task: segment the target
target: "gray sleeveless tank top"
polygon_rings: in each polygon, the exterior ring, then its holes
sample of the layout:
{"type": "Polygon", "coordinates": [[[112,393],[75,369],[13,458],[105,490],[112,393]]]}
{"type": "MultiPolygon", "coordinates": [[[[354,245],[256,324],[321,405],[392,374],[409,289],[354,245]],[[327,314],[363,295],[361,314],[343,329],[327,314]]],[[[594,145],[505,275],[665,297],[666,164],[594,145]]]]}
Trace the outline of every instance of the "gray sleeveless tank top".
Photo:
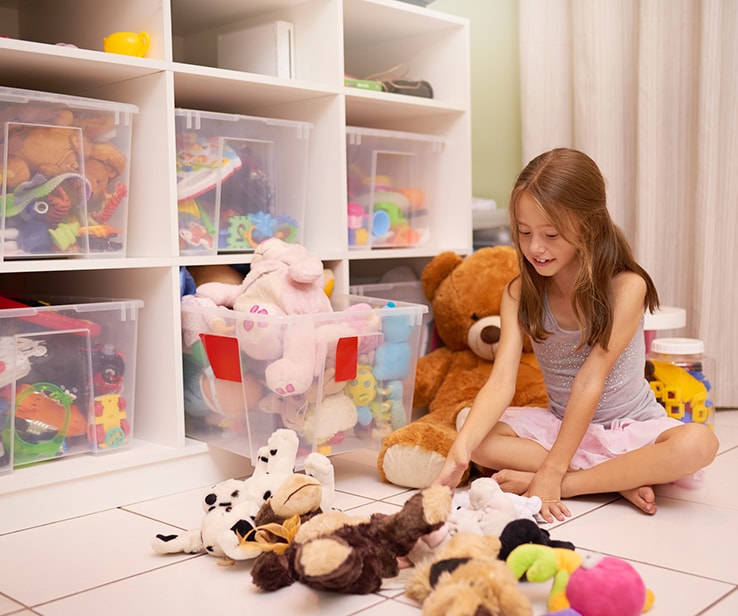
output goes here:
{"type": "MultiPolygon", "coordinates": [[[[593,423],[608,424],[624,419],[643,420],[662,417],[665,410],[657,402],[644,376],[645,360],[645,345],[642,320],[631,341],[615,363],[611,372],[607,378],[601,398],[593,419],[593,423]]],[[[533,342],[534,351],[539,363],[547,389],[550,410],[562,419],[575,376],[592,349],[588,344],[577,350],[581,337],[580,332],[564,330],[559,327],[546,299],[544,303],[544,327],[551,335],[541,343],[533,342]]]]}

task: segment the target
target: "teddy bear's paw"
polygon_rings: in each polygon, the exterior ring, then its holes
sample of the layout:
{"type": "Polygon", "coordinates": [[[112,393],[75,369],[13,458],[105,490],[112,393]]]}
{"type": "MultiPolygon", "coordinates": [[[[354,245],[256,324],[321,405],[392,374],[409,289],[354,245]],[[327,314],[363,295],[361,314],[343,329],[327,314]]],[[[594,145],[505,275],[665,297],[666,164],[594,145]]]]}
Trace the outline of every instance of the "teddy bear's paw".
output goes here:
{"type": "Polygon", "coordinates": [[[403,445],[399,444],[391,446],[385,450],[381,469],[389,482],[395,485],[412,488],[423,488],[432,484],[439,474],[445,461],[445,456],[435,451],[426,449],[416,445],[403,445]]]}
{"type": "Polygon", "coordinates": [[[257,587],[265,591],[271,592],[290,585],[294,582],[293,572],[286,554],[279,555],[275,553],[263,553],[256,559],[251,568],[251,572],[252,580],[257,587]]]}
{"type": "Polygon", "coordinates": [[[308,586],[319,589],[349,592],[357,589],[353,588],[361,576],[365,575],[362,555],[344,540],[337,537],[326,537],[312,540],[299,546],[295,558],[294,567],[299,579],[308,586]]]}

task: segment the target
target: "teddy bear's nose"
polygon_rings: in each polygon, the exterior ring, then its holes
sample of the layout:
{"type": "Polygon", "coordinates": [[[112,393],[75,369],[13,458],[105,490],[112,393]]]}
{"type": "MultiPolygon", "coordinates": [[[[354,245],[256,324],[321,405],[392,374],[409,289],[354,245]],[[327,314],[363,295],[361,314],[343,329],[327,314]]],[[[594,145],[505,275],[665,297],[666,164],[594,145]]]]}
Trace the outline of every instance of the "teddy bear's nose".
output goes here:
{"type": "Polygon", "coordinates": [[[491,326],[484,327],[482,331],[480,336],[483,341],[488,344],[495,344],[499,342],[500,336],[500,328],[497,326],[491,326]]]}

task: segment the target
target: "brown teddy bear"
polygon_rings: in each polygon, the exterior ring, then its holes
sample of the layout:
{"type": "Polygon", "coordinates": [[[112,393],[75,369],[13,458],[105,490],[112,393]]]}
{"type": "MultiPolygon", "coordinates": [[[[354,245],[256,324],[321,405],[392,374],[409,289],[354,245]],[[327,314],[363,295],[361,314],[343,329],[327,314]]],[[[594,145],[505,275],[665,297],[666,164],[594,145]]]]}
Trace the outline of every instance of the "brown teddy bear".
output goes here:
{"type": "Polygon", "coordinates": [[[451,492],[447,487],[433,486],[412,495],[396,514],[375,513],[370,516],[352,516],[340,511],[321,513],[300,526],[291,542],[284,550],[264,552],[257,557],[251,569],[252,580],[257,587],[266,591],[274,591],[298,581],[317,590],[354,594],[366,594],[378,591],[382,585],[382,579],[399,575],[398,558],[407,555],[421,537],[440,528],[448,517],[451,506],[451,492]]]}
{"type": "MultiPolygon", "coordinates": [[[[497,246],[480,249],[464,259],[452,252],[443,252],[432,259],[422,271],[421,280],[425,294],[431,303],[436,331],[445,345],[418,359],[413,404],[414,409],[427,407],[427,414],[390,434],[383,442],[378,458],[378,470],[383,480],[402,486],[420,488],[429,485],[437,476],[457,433],[456,420],[459,411],[471,405],[476,395],[489,377],[499,336],[501,298],[507,283],[519,273],[518,257],[512,246],[497,246]]],[[[519,368],[513,406],[547,406],[547,398],[542,376],[531,347],[527,341],[519,368]]]]}
{"type": "Polygon", "coordinates": [[[498,559],[500,540],[494,535],[479,536],[474,534],[462,533],[453,536],[432,558],[417,565],[406,583],[405,595],[422,604],[424,616],[482,615],[487,616],[532,616],[533,612],[530,601],[518,586],[517,578],[504,561],[498,559]]]}

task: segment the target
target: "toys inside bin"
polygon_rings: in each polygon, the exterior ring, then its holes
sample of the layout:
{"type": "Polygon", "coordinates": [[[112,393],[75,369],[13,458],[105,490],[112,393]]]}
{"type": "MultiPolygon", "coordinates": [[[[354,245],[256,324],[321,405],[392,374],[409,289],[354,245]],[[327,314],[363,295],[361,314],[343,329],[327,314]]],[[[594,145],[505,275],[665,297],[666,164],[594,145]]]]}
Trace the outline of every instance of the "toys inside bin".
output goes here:
{"type": "Polygon", "coordinates": [[[0,87],[0,160],[2,223],[0,230],[3,258],[24,257],[124,253],[127,222],[127,206],[131,128],[131,117],[137,110],[135,106],[0,87]]]}
{"type": "Polygon", "coordinates": [[[256,313],[246,314],[221,308],[202,308],[192,304],[183,305],[183,333],[186,425],[189,435],[250,457],[263,445],[274,430],[282,427],[294,430],[301,439],[301,458],[314,450],[326,454],[366,447],[377,447],[386,434],[409,421],[421,320],[425,307],[399,303],[395,306],[377,298],[334,297],[334,312],[276,317],[256,313]],[[288,384],[279,377],[284,363],[290,368],[288,384]],[[300,361],[289,363],[296,344],[300,361]]]}
{"type": "Polygon", "coordinates": [[[177,110],[177,185],[180,253],[187,254],[252,251],[263,240],[275,236],[293,244],[300,240],[304,201],[303,181],[305,161],[300,159],[306,139],[293,136],[306,131],[298,123],[183,110],[177,110]],[[298,139],[293,143],[286,143],[285,139],[298,139]]]}
{"type": "Polygon", "coordinates": [[[439,155],[443,148],[443,141],[431,136],[349,127],[347,133],[348,187],[348,222],[349,244],[352,248],[365,248],[389,246],[412,246],[425,243],[428,239],[429,218],[433,200],[436,196],[435,183],[438,170],[439,155]]]}
{"type": "Polygon", "coordinates": [[[114,302],[54,306],[25,299],[0,297],[0,414],[2,418],[2,445],[9,458],[5,470],[70,454],[93,451],[98,452],[123,448],[131,443],[135,364],[136,324],[129,313],[139,308],[140,302],[114,302]]]}
{"type": "Polygon", "coordinates": [[[685,423],[703,423],[713,427],[714,413],[712,376],[715,368],[714,361],[711,357],[704,355],[704,344],[701,340],[682,338],[656,338],[653,342],[646,364],[646,377],[657,400],[666,410],[667,414],[685,423]]]}

